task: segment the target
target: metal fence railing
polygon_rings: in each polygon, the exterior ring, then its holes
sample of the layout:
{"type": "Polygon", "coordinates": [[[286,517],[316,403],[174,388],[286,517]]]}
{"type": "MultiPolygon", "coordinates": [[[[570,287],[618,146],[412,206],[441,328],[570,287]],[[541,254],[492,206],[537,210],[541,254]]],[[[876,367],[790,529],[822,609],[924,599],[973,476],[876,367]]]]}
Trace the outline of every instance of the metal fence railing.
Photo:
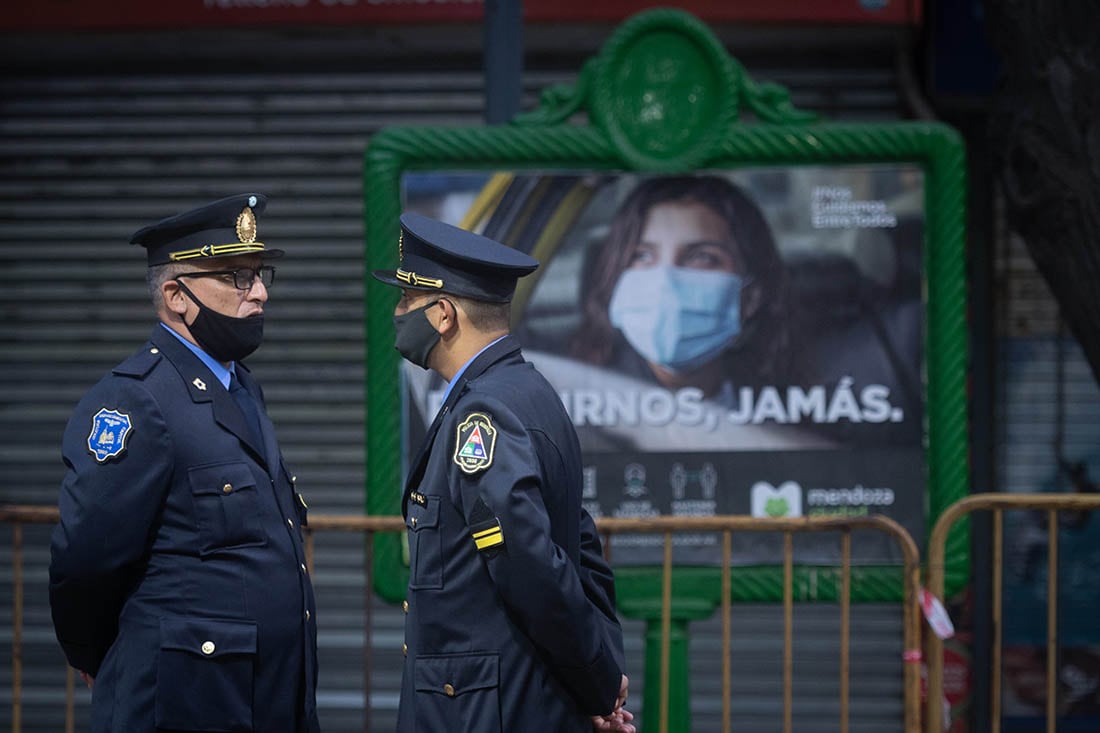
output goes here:
{"type": "MultiPolygon", "coordinates": [[[[722,733],[731,731],[731,538],[733,532],[769,532],[783,535],[783,732],[791,733],[793,684],[794,535],[809,532],[831,532],[839,534],[841,557],[838,598],[840,607],[839,714],[837,729],[843,733],[849,731],[851,580],[851,533],[857,529],[883,532],[897,543],[903,558],[903,654],[901,659],[903,684],[904,733],[920,733],[920,670],[919,553],[913,538],[897,523],[881,514],[862,517],[814,517],[767,519],[744,516],[702,517],[663,517],[640,519],[600,519],[597,524],[610,559],[616,534],[662,533],[663,543],[659,716],[658,731],[669,732],[670,644],[673,563],[672,559],[673,535],[678,532],[717,533],[722,537],[721,590],[722,644],[722,733]]],[[[12,641],[12,732],[21,733],[22,655],[23,524],[55,524],[59,517],[55,507],[0,506],[0,524],[12,524],[13,616],[12,641]]],[[[373,535],[403,531],[405,525],[400,517],[312,515],[306,528],[307,561],[312,575],[314,536],[319,532],[351,532],[365,535],[366,567],[372,567],[373,535]]],[[[372,655],[371,635],[374,594],[369,583],[364,583],[364,705],[370,706],[372,655]]],[[[74,731],[74,673],[70,668],[66,672],[65,733],[74,731]]],[[[368,713],[364,725],[370,726],[368,713]]]]}
{"type": "MultiPolygon", "coordinates": [[[[1100,496],[1073,494],[1020,494],[989,493],[971,495],[949,506],[939,517],[930,535],[928,555],[928,585],[930,592],[938,598],[943,597],[946,544],[949,531],[956,522],[974,512],[993,511],[992,574],[992,625],[993,633],[990,678],[990,719],[993,730],[1001,730],[1001,661],[1003,638],[1003,604],[1004,512],[1020,510],[1045,512],[1047,521],[1047,609],[1046,702],[1045,713],[1047,733],[1055,733],[1057,716],[1058,582],[1058,566],[1059,512],[1074,511],[1091,511],[1100,509],[1100,496]]],[[[928,634],[928,733],[940,733],[943,728],[943,711],[944,661],[942,640],[934,634],[928,634]]]]}

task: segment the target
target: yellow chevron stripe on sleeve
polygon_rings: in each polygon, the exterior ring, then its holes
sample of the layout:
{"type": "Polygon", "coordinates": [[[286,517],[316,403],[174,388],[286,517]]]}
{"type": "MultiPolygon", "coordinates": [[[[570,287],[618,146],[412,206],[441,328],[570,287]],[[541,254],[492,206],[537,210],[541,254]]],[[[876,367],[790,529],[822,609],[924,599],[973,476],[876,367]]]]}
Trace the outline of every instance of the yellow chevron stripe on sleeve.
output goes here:
{"type": "Polygon", "coordinates": [[[503,534],[498,530],[493,534],[474,540],[478,551],[504,543],[503,534]]]}

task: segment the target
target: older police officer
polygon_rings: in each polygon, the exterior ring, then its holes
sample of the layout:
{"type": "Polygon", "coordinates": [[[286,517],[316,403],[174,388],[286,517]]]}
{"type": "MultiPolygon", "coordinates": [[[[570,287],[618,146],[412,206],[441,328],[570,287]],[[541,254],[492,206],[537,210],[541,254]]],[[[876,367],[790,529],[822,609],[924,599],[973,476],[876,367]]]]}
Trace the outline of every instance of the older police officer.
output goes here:
{"type": "Polygon", "coordinates": [[[264,310],[275,269],[263,261],[283,255],[257,239],[258,220],[267,202],[261,194],[240,194],[163,220],[138,231],[131,241],[146,248],[150,289],[158,318],[148,342],[99,381],[78,404],[64,434],[63,457],[68,470],[60,491],[61,522],[51,538],[50,599],[56,634],[69,661],[93,687],[91,730],[98,733],[173,731],[317,731],[315,611],[301,533],[307,512],[285,465],[257,383],[241,362],[262,340],[264,310]]]}
{"type": "Polygon", "coordinates": [[[603,561],[593,523],[581,506],[581,453],[573,426],[552,386],[521,356],[519,344],[508,334],[510,301],[518,278],[535,270],[538,261],[489,239],[412,213],[401,216],[400,268],[375,272],[373,277],[404,290],[395,311],[396,347],[409,362],[435,371],[449,382],[447,395],[410,470],[402,505],[408,530],[411,574],[406,605],[406,650],[398,724],[398,731],[544,731],[633,730],[632,715],[623,708],[628,683],[623,671],[622,634],[615,615],[612,572],[603,561]]]}

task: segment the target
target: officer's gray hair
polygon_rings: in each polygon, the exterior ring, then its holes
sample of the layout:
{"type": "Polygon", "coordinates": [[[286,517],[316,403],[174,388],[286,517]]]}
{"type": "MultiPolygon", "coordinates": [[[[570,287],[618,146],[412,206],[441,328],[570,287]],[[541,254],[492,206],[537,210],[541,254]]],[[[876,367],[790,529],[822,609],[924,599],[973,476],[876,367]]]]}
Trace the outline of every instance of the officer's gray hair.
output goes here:
{"type": "Polygon", "coordinates": [[[162,289],[163,284],[188,270],[186,265],[181,263],[169,263],[160,265],[152,266],[147,269],[146,280],[155,310],[158,314],[165,305],[162,289]]]}
{"type": "Polygon", "coordinates": [[[510,325],[511,304],[509,302],[503,303],[492,303],[461,296],[447,294],[446,297],[455,301],[459,304],[473,327],[480,331],[489,332],[508,330],[510,325]]]}

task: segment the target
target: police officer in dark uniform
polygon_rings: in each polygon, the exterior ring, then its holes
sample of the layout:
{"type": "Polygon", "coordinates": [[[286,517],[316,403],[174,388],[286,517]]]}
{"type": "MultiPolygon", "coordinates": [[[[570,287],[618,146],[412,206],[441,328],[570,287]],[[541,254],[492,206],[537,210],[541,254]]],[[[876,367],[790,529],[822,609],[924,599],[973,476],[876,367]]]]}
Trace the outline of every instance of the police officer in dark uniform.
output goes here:
{"type": "Polygon", "coordinates": [[[406,607],[405,658],[398,721],[399,732],[516,731],[633,731],[632,716],[623,706],[627,692],[621,632],[614,610],[613,576],[603,559],[594,523],[581,506],[582,455],[573,426],[552,386],[522,357],[518,343],[508,334],[509,304],[518,278],[535,270],[537,261],[500,243],[415,214],[401,216],[400,266],[397,270],[373,272],[375,278],[404,290],[395,311],[396,349],[413,364],[436,371],[449,383],[447,395],[410,470],[402,504],[408,531],[411,572],[406,607]]]}
{"type": "Polygon", "coordinates": [[[240,194],[167,219],[139,230],[131,240],[147,250],[149,283],[158,319],[148,342],[95,385],[78,404],[64,434],[63,457],[68,470],[60,490],[60,522],[51,539],[50,600],[56,634],[69,661],[92,687],[91,730],[97,733],[195,731],[318,732],[316,705],[316,617],[301,528],[306,519],[305,505],[284,463],[259,385],[240,361],[261,344],[264,307],[275,271],[265,260],[283,255],[257,239],[257,221],[267,202],[261,194],[240,194]]]}

